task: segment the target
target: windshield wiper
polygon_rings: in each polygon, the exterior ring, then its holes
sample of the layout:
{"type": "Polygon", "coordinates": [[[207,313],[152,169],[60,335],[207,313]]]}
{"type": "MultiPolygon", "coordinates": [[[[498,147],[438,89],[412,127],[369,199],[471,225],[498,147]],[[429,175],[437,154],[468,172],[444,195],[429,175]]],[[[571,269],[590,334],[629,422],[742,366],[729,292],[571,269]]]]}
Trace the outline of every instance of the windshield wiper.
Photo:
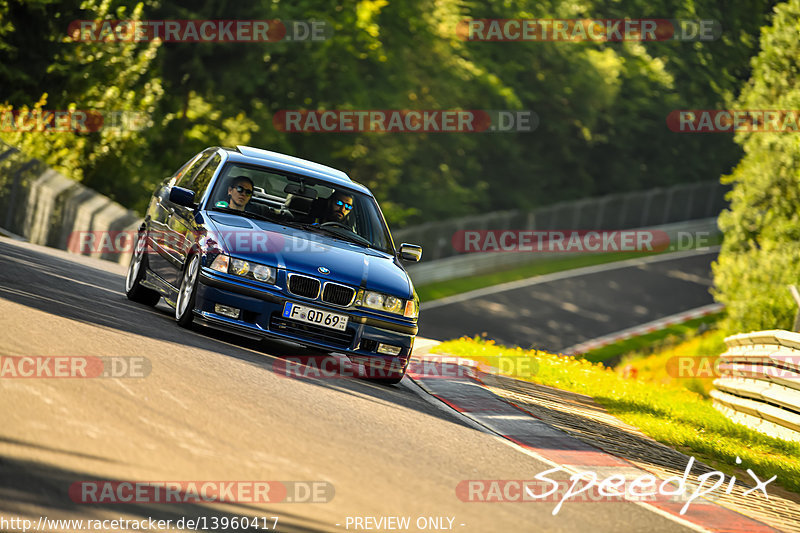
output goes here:
{"type": "Polygon", "coordinates": [[[323,227],[318,224],[307,224],[303,226],[307,229],[315,229],[324,231],[329,234],[342,240],[363,246],[367,248],[371,248],[372,244],[370,241],[354,232],[350,231],[347,233],[341,233],[333,227],[323,227]]]}
{"type": "Polygon", "coordinates": [[[216,206],[213,209],[217,211],[243,216],[247,218],[252,218],[264,221],[274,222],[278,222],[277,218],[272,218],[253,212],[236,210],[228,207],[216,206]]]}

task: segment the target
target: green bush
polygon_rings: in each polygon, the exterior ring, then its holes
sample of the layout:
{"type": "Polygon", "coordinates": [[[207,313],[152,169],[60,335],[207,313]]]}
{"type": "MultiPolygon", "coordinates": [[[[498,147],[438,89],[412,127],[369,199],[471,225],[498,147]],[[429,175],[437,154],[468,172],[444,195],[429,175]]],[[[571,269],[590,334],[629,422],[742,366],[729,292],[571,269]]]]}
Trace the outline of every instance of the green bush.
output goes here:
{"type": "MultiPolygon", "coordinates": [[[[744,147],[745,155],[731,175],[723,177],[723,182],[735,184],[729,195],[730,209],[722,213],[718,223],[726,236],[718,260],[713,266],[716,289],[715,298],[726,305],[729,319],[725,328],[732,332],[792,327],[796,306],[787,288],[788,283],[800,284],[800,136],[793,132],[738,132],[735,140],[744,147]]],[[[766,110],[800,110],[800,43],[797,38],[800,15],[800,0],[791,0],[776,7],[772,26],[762,29],[761,51],[752,61],[753,73],[735,105],[735,109],[766,110]]]]}

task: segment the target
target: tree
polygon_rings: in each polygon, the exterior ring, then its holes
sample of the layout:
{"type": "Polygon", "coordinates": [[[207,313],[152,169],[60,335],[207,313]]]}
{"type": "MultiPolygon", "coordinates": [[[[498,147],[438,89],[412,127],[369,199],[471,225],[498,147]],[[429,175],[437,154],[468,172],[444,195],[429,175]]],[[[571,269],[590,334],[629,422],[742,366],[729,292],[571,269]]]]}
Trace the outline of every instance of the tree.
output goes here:
{"type": "MultiPolygon", "coordinates": [[[[728,327],[731,332],[791,327],[795,311],[795,304],[787,289],[787,284],[800,282],[800,139],[797,132],[739,132],[735,139],[743,147],[745,155],[731,175],[723,177],[723,182],[734,184],[729,196],[732,206],[720,216],[719,224],[726,236],[718,260],[713,266],[716,289],[715,298],[727,306],[728,327]]],[[[797,22],[800,18],[800,0],[790,0],[777,6],[772,25],[763,29],[761,37],[761,52],[752,60],[753,74],[737,102],[737,109],[772,110],[800,110],[800,43],[797,38],[797,22]]]]}
{"type": "Polygon", "coordinates": [[[16,59],[4,73],[14,91],[6,96],[6,104],[0,108],[34,114],[52,110],[86,111],[90,116],[102,117],[102,121],[87,120],[88,129],[76,128],[66,131],[24,131],[4,132],[3,138],[27,154],[38,158],[65,175],[127,205],[143,206],[137,200],[146,197],[152,185],[141,178],[154,172],[147,156],[159,130],[151,129],[153,114],[163,94],[160,78],[152,73],[151,66],[158,50],[160,42],[142,43],[81,40],[67,33],[73,20],[118,19],[140,19],[144,5],[140,3],[133,8],[114,7],[110,0],[85,0],[79,4],[55,5],[49,2],[33,2],[24,9],[18,5],[11,9],[8,24],[12,29],[6,43],[16,59]],[[44,36],[34,45],[29,29],[39,26],[44,36]]]}

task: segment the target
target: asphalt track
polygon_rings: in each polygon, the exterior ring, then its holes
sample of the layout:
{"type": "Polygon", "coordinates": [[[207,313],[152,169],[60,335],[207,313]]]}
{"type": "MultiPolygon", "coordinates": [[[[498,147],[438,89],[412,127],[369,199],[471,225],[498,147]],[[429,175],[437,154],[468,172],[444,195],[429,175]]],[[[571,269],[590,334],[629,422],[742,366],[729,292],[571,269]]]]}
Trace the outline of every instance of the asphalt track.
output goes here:
{"type": "MultiPolygon", "coordinates": [[[[396,386],[380,386],[356,379],[289,379],[274,369],[282,357],[308,352],[288,344],[244,340],[203,329],[189,331],[177,327],[167,307],[149,308],[129,302],[122,293],[124,270],[117,265],[0,238],[0,356],[144,356],[153,368],[146,378],[0,378],[0,520],[25,517],[37,524],[40,517],[67,519],[155,518],[175,521],[183,517],[279,516],[278,531],[368,531],[346,526],[348,518],[407,516],[415,525],[419,517],[452,517],[452,529],[432,528],[426,531],[501,532],[529,531],[658,532],[687,530],[682,525],[628,502],[569,502],[554,516],[554,503],[465,503],[458,498],[455,490],[461,480],[528,480],[551,467],[462,422],[418,395],[404,382],[396,386]],[[132,481],[318,481],[330,484],[336,494],[328,501],[315,503],[141,503],[93,504],[77,503],[67,494],[72,483],[89,480],[132,481]]],[[[50,526],[47,531],[77,530],[50,526]]]]}
{"type": "Polygon", "coordinates": [[[421,310],[420,336],[445,339],[486,334],[500,344],[558,351],[582,342],[711,303],[711,264],[719,251],[713,250],[681,252],[668,256],[657,256],[603,265],[526,280],[455,297],[423,304],[421,310]]]}

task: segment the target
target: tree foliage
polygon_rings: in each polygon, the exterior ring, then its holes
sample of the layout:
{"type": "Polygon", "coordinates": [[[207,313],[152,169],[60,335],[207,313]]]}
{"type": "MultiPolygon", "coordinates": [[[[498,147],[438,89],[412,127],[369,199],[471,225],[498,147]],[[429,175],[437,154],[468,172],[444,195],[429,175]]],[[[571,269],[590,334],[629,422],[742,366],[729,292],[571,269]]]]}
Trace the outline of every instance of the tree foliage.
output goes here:
{"type": "Polygon", "coordinates": [[[342,169],[374,190],[394,226],[499,209],[530,208],[562,200],[709,179],[731,171],[741,154],[740,148],[724,135],[693,136],[669,132],[664,120],[672,109],[723,107],[749,75],[749,58],[756,52],[758,31],[774,1],[746,0],[732,7],[717,0],[604,1],[440,0],[343,0],[335,5],[317,0],[236,2],[149,0],[133,5],[122,0],[0,0],[0,100],[17,109],[33,105],[47,94],[46,108],[126,109],[148,113],[152,127],[135,133],[43,134],[0,134],[57,168],[129,206],[142,210],[152,186],[205,146],[249,144],[314,160],[342,169]],[[458,39],[457,22],[467,18],[629,18],[716,18],[726,30],[717,42],[589,43],[547,42],[471,42],[458,39]],[[541,120],[535,133],[481,134],[435,133],[283,133],[271,123],[278,111],[299,109],[491,109],[534,110],[541,120]],[[333,36],[325,41],[257,43],[74,43],[64,37],[69,22],[78,19],[244,19],[325,20],[333,36]]]}
{"type": "MultiPolygon", "coordinates": [[[[725,235],[724,245],[714,268],[716,298],[726,305],[729,318],[729,330],[733,332],[776,328],[791,329],[796,307],[786,285],[800,283],[800,136],[791,132],[740,132],[736,139],[746,153],[732,174],[723,178],[724,182],[733,184],[730,209],[720,215],[719,224],[725,235]]],[[[761,52],[752,60],[753,73],[737,102],[737,108],[759,110],[800,110],[800,43],[797,38],[800,18],[800,0],[790,0],[777,6],[773,24],[763,30],[761,37],[761,52]]]]}

